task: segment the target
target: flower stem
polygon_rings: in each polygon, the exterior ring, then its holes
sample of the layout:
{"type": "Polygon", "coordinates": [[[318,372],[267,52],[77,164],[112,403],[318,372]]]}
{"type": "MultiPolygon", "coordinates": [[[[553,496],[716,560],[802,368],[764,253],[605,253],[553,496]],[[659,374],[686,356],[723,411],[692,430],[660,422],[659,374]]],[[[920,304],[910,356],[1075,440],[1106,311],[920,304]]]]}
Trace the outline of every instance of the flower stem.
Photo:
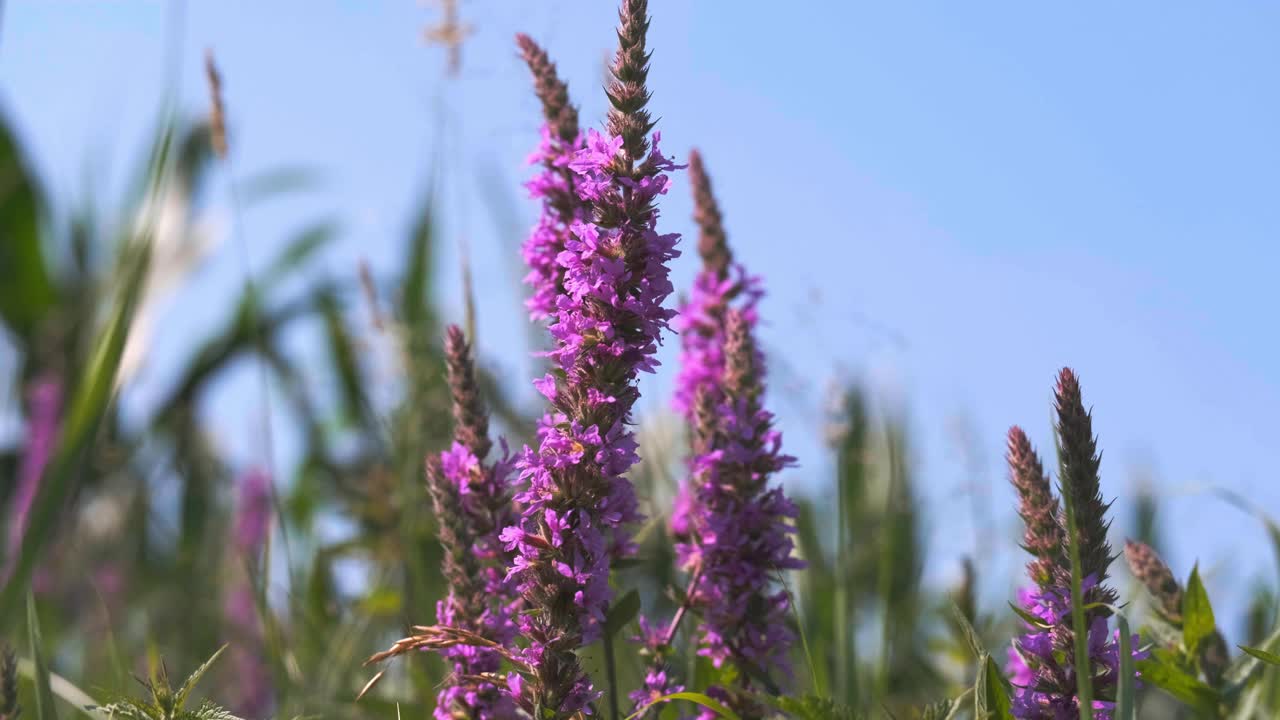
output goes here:
{"type": "MultiPolygon", "coordinates": [[[[619,720],[620,714],[618,700],[618,687],[616,665],[616,660],[614,654],[614,646],[612,633],[606,630],[603,635],[603,642],[604,648],[611,720],[619,720]]],[[[608,606],[606,605],[604,614],[608,615],[608,606]]]]}
{"type": "Polygon", "coordinates": [[[1062,496],[1067,524],[1069,554],[1071,569],[1071,605],[1079,714],[1081,720],[1093,720],[1092,671],[1088,650],[1088,631],[1083,604],[1081,559],[1079,545],[1079,535],[1076,523],[1074,503],[1070,493],[1063,492],[1062,496]]]}

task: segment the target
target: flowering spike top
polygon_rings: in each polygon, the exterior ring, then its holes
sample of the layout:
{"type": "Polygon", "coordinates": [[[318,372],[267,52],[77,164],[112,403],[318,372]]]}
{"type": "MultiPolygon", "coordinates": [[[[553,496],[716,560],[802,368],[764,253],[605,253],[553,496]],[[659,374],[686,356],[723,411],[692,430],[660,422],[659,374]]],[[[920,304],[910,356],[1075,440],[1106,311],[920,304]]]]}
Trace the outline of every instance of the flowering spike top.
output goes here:
{"type": "Polygon", "coordinates": [[[448,383],[451,395],[451,405],[454,422],[454,438],[468,449],[478,460],[483,461],[488,455],[493,443],[488,437],[489,423],[488,413],[479,391],[472,351],[462,330],[456,325],[450,325],[446,330],[445,355],[448,383]]]}
{"type": "Polygon", "coordinates": [[[794,529],[788,519],[796,516],[796,508],[778,486],[769,486],[773,475],[795,461],[781,452],[781,434],[772,426],[773,416],[763,409],[764,363],[753,338],[750,321],[738,309],[726,312],[726,363],[723,393],[711,416],[710,393],[699,392],[699,420],[709,425],[690,466],[694,499],[690,520],[690,540],[677,546],[677,558],[694,579],[690,591],[691,605],[699,615],[699,654],[709,657],[718,668],[728,661],[740,669],[744,684],[763,683],[766,689],[776,689],[776,678],[788,679],[791,675],[788,654],[796,636],[788,624],[789,602],[786,592],[773,590],[772,580],[778,571],[804,567],[802,562],[792,557],[794,529]]]}
{"type": "Polygon", "coordinates": [[[533,232],[523,245],[522,251],[529,271],[523,281],[532,287],[532,296],[525,302],[532,318],[539,321],[548,318],[554,310],[557,298],[563,291],[564,270],[559,258],[572,234],[571,228],[587,219],[587,208],[575,188],[575,175],[568,165],[583,146],[577,111],[570,102],[567,86],[558,76],[556,68],[544,50],[526,35],[519,34],[517,43],[534,79],[535,91],[541,102],[545,119],[538,148],[530,158],[530,162],[541,164],[542,170],[526,184],[531,196],[542,201],[542,212],[533,232]]]}
{"type": "MultiPolygon", "coordinates": [[[[477,385],[473,355],[462,331],[454,325],[446,330],[445,355],[455,426],[452,447],[426,460],[427,486],[439,526],[438,535],[444,550],[443,572],[449,588],[448,596],[437,604],[438,625],[472,633],[504,647],[511,644],[517,632],[513,618],[519,609],[515,583],[507,577],[508,556],[499,537],[503,528],[515,521],[508,478],[512,467],[507,455],[486,466],[483,460],[493,445],[488,436],[489,419],[477,385]]],[[[515,716],[515,707],[505,687],[493,682],[474,679],[501,669],[501,654],[493,647],[458,645],[445,648],[441,653],[453,663],[453,675],[437,694],[436,720],[464,717],[498,720],[515,716]]]]}
{"type": "Polygon", "coordinates": [[[1019,496],[1019,513],[1025,525],[1024,548],[1036,558],[1027,567],[1029,576],[1038,586],[1045,587],[1052,582],[1056,568],[1062,565],[1063,532],[1059,522],[1059,503],[1052,493],[1050,481],[1029,439],[1021,428],[1014,426],[1008,432],[1007,458],[1010,471],[1010,479],[1019,496]]]}
{"type": "Polygon", "coordinates": [[[750,325],[757,321],[756,306],[763,294],[760,279],[748,275],[744,266],[733,261],[719,208],[700,153],[695,150],[690,155],[689,171],[695,206],[694,218],[700,229],[698,248],[703,265],[695,280],[690,297],[682,306],[674,327],[680,334],[682,346],[681,359],[673,405],[692,423],[695,419],[695,400],[700,391],[710,393],[710,403],[715,404],[720,394],[725,367],[725,311],[735,306],[750,325]]]}
{"type": "MultiPolygon", "coordinates": [[[[1009,650],[1008,672],[1014,688],[1013,715],[1020,720],[1061,720],[1078,716],[1077,675],[1072,649],[1075,637],[1072,616],[1071,571],[1067,550],[1067,535],[1058,500],[1053,497],[1047,477],[1025,434],[1017,427],[1010,429],[1008,458],[1011,479],[1020,497],[1019,511],[1026,526],[1025,547],[1036,558],[1027,568],[1035,587],[1019,592],[1020,604],[1038,623],[1026,625],[1009,650]]],[[[1062,371],[1055,398],[1059,417],[1058,431],[1061,448],[1060,487],[1075,504],[1078,519],[1083,517],[1078,533],[1083,563],[1082,597],[1085,603],[1114,602],[1115,592],[1102,583],[1111,554],[1105,540],[1107,505],[1101,502],[1097,452],[1088,416],[1080,400],[1079,386],[1070,370],[1062,371]]],[[[1116,635],[1108,630],[1106,611],[1088,610],[1085,616],[1087,630],[1088,668],[1094,691],[1093,716],[1099,720],[1112,720],[1119,677],[1120,658],[1116,635]]],[[[1134,649],[1133,658],[1143,659],[1147,652],[1134,649]]],[[[1133,648],[1139,647],[1134,635],[1133,648]]]]}
{"type": "MultiPolygon", "coordinates": [[[[1106,537],[1111,522],[1105,517],[1111,503],[1104,502],[1101,493],[1099,471],[1100,459],[1092,429],[1091,413],[1084,406],[1078,378],[1070,368],[1062,368],[1055,391],[1056,429],[1061,450],[1059,480],[1062,490],[1074,508],[1080,551],[1082,575],[1095,577],[1096,582],[1093,592],[1085,597],[1086,603],[1116,603],[1116,592],[1106,585],[1109,567],[1115,557],[1106,537]]],[[[1062,579],[1069,586],[1071,568],[1064,563],[1060,568],[1062,579]]],[[[1109,617],[1110,611],[1102,606],[1088,612],[1109,617]]]]}
{"type": "Polygon", "coordinates": [[[640,518],[634,491],[625,474],[638,461],[636,441],[630,427],[638,373],[654,371],[660,337],[674,313],[663,305],[672,290],[667,264],[675,255],[678,235],[657,233],[655,199],[668,190],[667,172],[679,167],[660,153],[658,136],[640,138],[652,128],[642,107],[647,100],[644,2],[624,1],[608,135],[589,130],[568,156],[562,140],[546,129],[542,147],[553,147],[555,158],[542,151],[546,171],[529,186],[543,201],[543,216],[525,250],[535,288],[530,314],[550,320],[552,370],[534,384],[553,406],[539,424],[536,447],[525,448],[518,463],[524,488],[516,497],[523,509],[520,519],[502,533],[507,549],[516,553],[511,572],[528,607],[519,624],[527,643],[520,660],[533,674],[512,676],[512,693],[526,712],[563,719],[587,708],[598,695],[577,659],[576,650],[598,638],[612,591],[608,583],[611,561],[634,550],[628,527],[640,518]],[[576,199],[567,212],[552,199],[570,191],[576,199]]]}
{"type": "Polygon", "coordinates": [[[607,94],[612,107],[609,112],[607,126],[610,137],[621,139],[621,152],[616,157],[615,171],[622,175],[631,174],[633,165],[644,159],[648,151],[648,137],[654,125],[646,106],[651,96],[647,84],[650,54],[646,51],[646,40],[649,23],[647,12],[648,0],[623,0],[619,11],[618,44],[614,60],[610,67],[612,79],[607,88],[607,94]]]}

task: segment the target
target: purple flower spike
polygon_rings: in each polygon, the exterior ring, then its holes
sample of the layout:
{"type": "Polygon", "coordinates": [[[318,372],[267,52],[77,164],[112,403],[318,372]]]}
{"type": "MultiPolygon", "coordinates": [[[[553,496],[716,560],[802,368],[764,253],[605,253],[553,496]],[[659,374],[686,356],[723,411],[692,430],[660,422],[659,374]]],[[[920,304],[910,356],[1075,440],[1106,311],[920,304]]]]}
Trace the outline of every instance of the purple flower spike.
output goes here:
{"type": "MultiPolygon", "coordinates": [[[[668,190],[667,172],[679,168],[662,154],[647,111],[645,34],[648,26],[645,0],[624,0],[618,33],[619,45],[609,91],[611,105],[607,135],[593,130],[568,142],[560,94],[530,60],[548,124],[538,154],[544,170],[529,186],[543,202],[543,214],[524,250],[535,294],[528,304],[535,319],[546,317],[553,344],[548,353],[552,370],[533,384],[553,405],[538,425],[536,447],[526,447],[517,462],[523,487],[516,499],[523,509],[520,519],[501,533],[506,549],[516,554],[510,568],[528,608],[519,621],[527,646],[518,652],[532,677],[512,678],[512,692],[523,710],[544,720],[557,720],[591,708],[598,695],[579,662],[575,651],[599,638],[610,599],[609,574],[612,561],[633,551],[629,527],[640,519],[634,489],[624,475],[638,462],[636,439],[630,428],[639,372],[654,372],[656,349],[674,313],[663,305],[672,291],[667,264],[676,254],[678,235],[657,233],[656,198],[668,190]]],[[[534,57],[528,42],[520,42],[527,59],[534,57]]]]}
{"type": "Polygon", "coordinates": [[[29,521],[29,515],[38,492],[46,467],[50,461],[59,430],[63,393],[61,381],[52,375],[46,375],[34,381],[28,390],[29,414],[26,443],[18,473],[16,490],[11,503],[7,540],[8,556],[4,572],[0,576],[6,578],[11,573],[18,556],[29,521]]]}

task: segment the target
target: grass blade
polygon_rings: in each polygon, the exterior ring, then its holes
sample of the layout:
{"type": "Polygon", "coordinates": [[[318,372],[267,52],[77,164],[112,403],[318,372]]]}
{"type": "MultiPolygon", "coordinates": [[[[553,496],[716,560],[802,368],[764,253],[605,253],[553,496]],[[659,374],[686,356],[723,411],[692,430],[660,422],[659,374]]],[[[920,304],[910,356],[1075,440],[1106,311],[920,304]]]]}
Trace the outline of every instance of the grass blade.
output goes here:
{"type": "Polygon", "coordinates": [[[1116,613],[1119,633],[1119,674],[1116,701],[1116,720],[1134,720],[1135,716],[1134,696],[1135,692],[1135,670],[1131,647],[1132,637],[1128,621],[1123,615],[1116,613]]]}
{"type": "Polygon", "coordinates": [[[43,653],[43,643],[33,594],[27,593],[27,621],[29,642],[32,656],[35,691],[36,720],[58,720],[53,701],[53,696],[50,686],[50,674],[43,653]]]}

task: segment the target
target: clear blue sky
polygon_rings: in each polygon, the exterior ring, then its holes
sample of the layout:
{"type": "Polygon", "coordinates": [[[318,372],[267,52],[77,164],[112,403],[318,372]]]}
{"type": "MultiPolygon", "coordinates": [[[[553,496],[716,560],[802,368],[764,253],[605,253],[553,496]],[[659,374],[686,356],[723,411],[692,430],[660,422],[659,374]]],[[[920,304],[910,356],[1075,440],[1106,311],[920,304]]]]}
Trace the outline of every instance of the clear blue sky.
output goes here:
{"type": "MultiPolygon", "coordinates": [[[[827,380],[838,373],[870,379],[889,402],[904,406],[919,437],[920,474],[931,505],[932,579],[943,582],[972,547],[970,466],[980,469],[1001,538],[1016,532],[1001,456],[1005,428],[1022,423],[1048,452],[1050,387],[1056,368],[1069,363],[1081,373],[1103,449],[1104,491],[1117,499],[1116,539],[1122,537],[1139,469],[1153,470],[1173,544],[1169,559],[1183,574],[1198,557],[1220,604],[1237,610],[1248,583],[1274,566],[1257,524],[1192,488],[1212,484],[1234,489],[1278,514],[1280,344],[1275,329],[1280,220],[1275,168],[1280,167],[1279,7],[1264,3],[1088,3],[1062,7],[1008,3],[733,3],[654,0],[652,85],[665,147],[682,157],[695,144],[705,152],[739,257],[768,277],[765,341],[776,357],[775,399],[789,443],[804,465],[791,479],[800,488],[826,482],[828,461],[816,437],[827,380]],[[966,461],[955,440],[957,422],[976,439],[977,461],[966,461]]],[[[407,0],[191,0],[186,6],[143,0],[11,0],[5,4],[0,60],[3,101],[34,146],[41,169],[63,196],[82,194],[86,173],[117,185],[124,161],[135,157],[166,83],[175,82],[193,113],[206,107],[200,53],[213,46],[223,69],[238,175],[285,165],[318,168],[324,182],[314,193],[247,214],[247,238],[259,265],[286,231],[335,212],[343,220],[343,238],[326,260],[330,275],[350,275],[356,259],[393,272],[404,227],[433,157],[443,157],[446,305],[458,317],[455,244],[469,242],[480,292],[480,341],[488,363],[518,376],[531,371],[522,355],[528,331],[512,286],[514,249],[535,211],[517,187],[538,126],[538,109],[510,39],[524,29],[550,47],[588,121],[600,118],[602,62],[612,43],[613,3],[477,0],[462,3],[463,20],[475,26],[458,81],[445,80],[443,52],[420,43],[421,27],[439,18],[436,7],[407,0]],[[516,228],[493,212],[488,177],[502,177],[516,228]]],[[[228,243],[163,319],[165,356],[221,319],[205,294],[226,292],[241,280],[237,245],[228,243]]],[[[686,185],[681,179],[663,206],[666,230],[691,231],[686,185]]],[[[211,402],[210,414],[233,418],[253,393],[230,393],[211,402]]],[[[663,407],[671,376],[647,381],[646,411],[663,407]]],[[[1019,558],[1008,552],[990,560],[999,585],[1016,574],[1019,558]]],[[[225,430],[232,451],[251,456],[252,440],[243,423],[225,430]]],[[[692,253],[677,263],[677,282],[686,285],[696,265],[692,253]]],[[[164,362],[137,392],[163,385],[164,362]]]]}

